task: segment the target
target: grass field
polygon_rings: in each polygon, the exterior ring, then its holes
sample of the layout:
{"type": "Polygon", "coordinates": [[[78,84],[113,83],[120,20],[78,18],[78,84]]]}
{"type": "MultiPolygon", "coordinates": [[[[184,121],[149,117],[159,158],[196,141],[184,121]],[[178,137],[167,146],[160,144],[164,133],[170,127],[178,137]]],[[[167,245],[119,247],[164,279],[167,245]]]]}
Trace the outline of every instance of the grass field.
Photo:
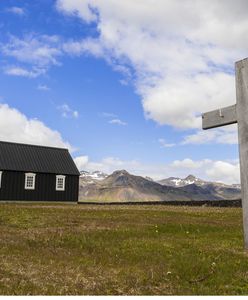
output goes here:
{"type": "Polygon", "coordinates": [[[104,295],[108,294],[119,295],[239,295],[248,294],[248,256],[243,250],[241,209],[233,208],[182,207],[156,206],[94,206],[55,204],[0,204],[0,294],[9,295],[104,295]]]}

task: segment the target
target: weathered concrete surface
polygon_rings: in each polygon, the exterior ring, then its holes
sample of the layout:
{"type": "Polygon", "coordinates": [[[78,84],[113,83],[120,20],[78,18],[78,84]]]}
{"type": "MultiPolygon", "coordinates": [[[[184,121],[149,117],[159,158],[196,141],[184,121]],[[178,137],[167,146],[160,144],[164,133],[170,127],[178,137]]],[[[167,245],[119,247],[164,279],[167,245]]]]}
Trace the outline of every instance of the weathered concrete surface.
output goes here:
{"type": "Polygon", "coordinates": [[[243,218],[244,238],[245,248],[248,249],[248,58],[243,60],[236,63],[236,85],[237,107],[236,109],[237,113],[238,125],[239,141],[239,145],[240,163],[242,199],[243,214],[243,218]]]}
{"type": "Polygon", "coordinates": [[[209,112],[202,114],[202,127],[204,130],[223,126],[232,124],[237,123],[236,105],[232,105],[232,106],[227,107],[209,112]]]}
{"type": "Polygon", "coordinates": [[[235,105],[213,111],[203,114],[202,123],[204,129],[208,129],[218,127],[235,123],[238,123],[239,147],[240,163],[241,185],[241,191],[243,214],[244,243],[245,249],[248,250],[248,57],[246,59],[236,62],[235,66],[236,74],[236,92],[237,104],[235,105]]]}

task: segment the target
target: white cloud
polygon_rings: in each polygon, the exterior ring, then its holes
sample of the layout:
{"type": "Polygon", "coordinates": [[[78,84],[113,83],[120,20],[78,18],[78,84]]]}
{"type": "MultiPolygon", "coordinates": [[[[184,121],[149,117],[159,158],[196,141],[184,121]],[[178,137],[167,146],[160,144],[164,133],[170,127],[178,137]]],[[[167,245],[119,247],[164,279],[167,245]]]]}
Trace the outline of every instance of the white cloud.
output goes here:
{"type": "Polygon", "coordinates": [[[0,104],[0,140],[14,142],[51,146],[67,148],[73,152],[73,148],[68,142],[64,141],[61,135],[58,131],[53,130],[48,127],[42,122],[36,119],[28,119],[26,116],[16,109],[10,107],[6,104],[0,104]]]}
{"type": "Polygon", "coordinates": [[[165,139],[160,138],[158,141],[160,144],[162,148],[170,148],[176,146],[176,144],[172,143],[167,143],[165,139]]]}
{"type": "Polygon", "coordinates": [[[22,39],[14,36],[10,36],[9,42],[0,44],[0,52],[7,57],[11,57],[15,59],[18,63],[22,63],[24,65],[20,67],[6,67],[5,73],[10,75],[23,76],[33,78],[45,73],[52,65],[60,65],[58,59],[63,53],[61,49],[61,45],[59,37],[55,36],[29,34],[24,36],[22,39]],[[27,70],[27,65],[29,70],[27,70]]]}
{"type": "Polygon", "coordinates": [[[181,172],[192,173],[197,175],[197,176],[205,178],[212,181],[216,181],[231,184],[240,182],[240,173],[239,162],[235,160],[236,161],[214,161],[209,159],[205,159],[197,161],[193,161],[193,160],[188,158],[180,161],[178,159],[169,165],[174,169],[178,169],[181,172]]]}
{"type": "Polygon", "coordinates": [[[61,51],[58,48],[59,36],[54,36],[40,35],[28,34],[30,35],[25,35],[23,39],[18,38],[14,36],[11,36],[9,42],[5,44],[1,44],[1,49],[4,55],[13,57],[21,62],[34,64],[40,66],[46,66],[54,64],[59,65],[57,57],[61,55],[61,51]]]}
{"type": "Polygon", "coordinates": [[[12,6],[14,7],[10,7],[6,9],[6,11],[20,16],[24,16],[25,15],[25,11],[24,8],[20,7],[12,6]]]}
{"type": "Polygon", "coordinates": [[[37,87],[38,90],[45,91],[49,91],[50,89],[47,85],[43,84],[39,84],[37,87]]]}
{"type": "Polygon", "coordinates": [[[127,125],[127,123],[119,119],[113,119],[108,122],[111,124],[125,126],[127,125]]]}
{"type": "Polygon", "coordinates": [[[8,66],[4,68],[4,72],[6,75],[15,76],[31,78],[35,78],[46,72],[46,70],[44,69],[34,68],[31,70],[26,69],[18,66],[8,66]]]}
{"type": "Polygon", "coordinates": [[[99,115],[110,120],[107,122],[110,124],[124,126],[128,125],[127,122],[122,121],[118,116],[118,115],[111,113],[105,112],[99,113],[101,114],[99,115]]]}
{"type": "Polygon", "coordinates": [[[96,20],[97,19],[96,15],[92,12],[91,13],[91,8],[87,2],[86,1],[74,0],[71,0],[67,1],[57,1],[57,8],[62,11],[69,14],[75,14],[82,18],[87,22],[91,22],[96,20]]]}
{"type": "Polygon", "coordinates": [[[206,160],[194,161],[192,159],[186,158],[186,159],[179,161],[181,160],[176,160],[172,162],[170,166],[173,168],[180,169],[188,169],[192,170],[194,169],[198,169],[207,165],[212,162],[210,161],[212,160],[204,159],[206,160]]]}
{"type": "Polygon", "coordinates": [[[220,107],[233,104],[235,100],[235,85],[233,71],[234,62],[246,56],[248,48],[248,41],[243,37],[248,35],[248,21],[247,0],[230,1],[232,0],[209,1],[201,0],[157,0],[127,1],[99,0],[58,0],[57,5],[60,11],[80,18],[86,22],[95,22],[100,36],[94,39],[89,37],[85,40],[71,41],[71,49],[67,50],[78,54],[85,53],[91,53],[97,57],[101,56],[114,65],[128,67],[133,76],[135,87],[141,98],[146,117],[152,119],[160,124],[167,124],[181,129],[200,128],[201,124],[200,113],[220,107]]]}
{"type": "Polygon", "coordinates": [[[67,118],[73,118],[77,119],[79,116],[79,114],[77,110],[74,110],[70,108],[68,104],[64,104],[62,105],[57,107],[57,108],[61,113],[62,117],[67,118]]]}
{"type": "Polygon", "coordinates": [[[104,50],[97,40],[92,38],[88,38],[83,40],[77,41],[73,41],[73,40],[65,42],[63,45],[63,48],[64,52],[70,55],[80,56],[82,54],[92,54],[97,57],[102,57],[104,54],[104,50]]]}
{"type": "Polygon", "coordinates": [[[220,181],[222,181],[230,183],[239,183],[240,179],[240,167],[238,163],[234,164],[233,164],[226,162],[221,161],[217,161],[213,163],[213,165],[207,170],[206,171],[207,176],[213,180],[220,181]]]}
{"type": "Polygon", "coordinates": [[[232,125],[230,126],[217,129],[214,129],[206,131],[198,131],[195,133],[191,135],[185,136],[184,139],[181,144],[183,145],[190,144],[208,144],[212,143],[225,144],[238,144],[238,132],[237,125],[232,125]]]}
{"type": "Polygon", "coordinates": [[[193,174],[200,178],[211,181],[216,181],[231,184],[240,182],[239,169],[239,165],[238,161],[215,161],[208,159],[206,159],[195,161],[189,158],[181,160],[176,160],[170,163],[158,164],[149,164],[134,160],[127,161],[114,157],[108,157],[104,158],[100,161],[95,162],[90,160],[88,156],[76,157],[74,161],[80,170],[93,171],[98,170],[110,174],[116,170],[125,169],[129,172],[135,175],[148,176],[156,180],[163,179],[172,176],[184,178],[190,174],[193,174]]]}
{"type": "Polygon", "coordinates": [[[79,156],[81,157],[76,157],[74,160],[77,165],[81,167],[81,170],[94,171],[99,170],[109,174],[116,170],[124,169],[124,168],[128,170],[133,172],[134,169],[139,167],[141,165],[138,161],[134,160],[130,161],[124,161],[116,157],[108,157],[104,158],[100,161],[96,162],[90,160],[88,156],[79,156]]]}
{"type": "Polygon", "coordinates": [[[86,167],[89,161],[89,160],[88,156],[78,156],[80,157],[76,157],[74,160],[75,163],[79,171],[83,171],[86,167]]]}

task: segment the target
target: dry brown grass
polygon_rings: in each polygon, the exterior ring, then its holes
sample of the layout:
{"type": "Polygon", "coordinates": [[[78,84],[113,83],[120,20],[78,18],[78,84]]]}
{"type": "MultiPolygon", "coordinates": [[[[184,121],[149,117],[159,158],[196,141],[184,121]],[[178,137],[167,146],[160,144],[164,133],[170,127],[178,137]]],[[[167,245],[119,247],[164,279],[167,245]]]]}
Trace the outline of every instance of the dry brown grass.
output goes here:
{"type": "Polygon", "coordinates": [[[0,204],[0,294],[7,295],[150,295],[199,295],[232,294],[239,295],[248,293],[248,263],[247,256],[243,251],[241,215],[241,209],[231,208],[184,207],[154,206],[97,206],[85,205],[13,203],[14,204],[0,204]]]}

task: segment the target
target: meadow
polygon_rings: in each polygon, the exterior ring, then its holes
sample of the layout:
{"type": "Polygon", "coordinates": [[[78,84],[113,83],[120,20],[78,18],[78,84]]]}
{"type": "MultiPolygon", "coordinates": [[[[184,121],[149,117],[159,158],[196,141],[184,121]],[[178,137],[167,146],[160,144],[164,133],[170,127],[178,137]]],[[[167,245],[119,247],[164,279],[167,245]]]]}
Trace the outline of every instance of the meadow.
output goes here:
{"type": "Polygon", "coordinates": [[[7,295],[248,295],[248,254],[243,251],[242,213],[240,208],[183,207],[163,206],[104,206],[44,203],[1,203],[0,208],[0,295],[7,295]]]}

